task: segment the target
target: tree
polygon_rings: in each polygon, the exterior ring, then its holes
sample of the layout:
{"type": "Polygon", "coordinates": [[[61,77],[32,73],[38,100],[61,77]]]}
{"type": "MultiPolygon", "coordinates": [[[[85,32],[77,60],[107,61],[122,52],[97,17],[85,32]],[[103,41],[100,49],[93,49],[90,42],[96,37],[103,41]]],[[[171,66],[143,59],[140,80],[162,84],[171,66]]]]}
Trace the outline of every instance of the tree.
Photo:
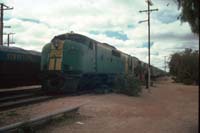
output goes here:
{"type": "Polygon", "coordinates": [[[186,84],[190,84],[194,83],[194,82],[198,84],[199,80],[199,51],[190,49],[184,49],[186,50],[182,52],[178,52],[171,55],[171,59],[169,63],[170,73],[172,75],[176,77],[175,80],[179,82],[182,82],[186,84]]]}
{"type": "Polygon", "coordinates": [[[177,0],[178,4],[178,8],[181,9],[181,13],[179,17],[178,17],[181,21],[182,22],[188,22],[190,26],[193,33],[199,34],[199,1],[197,0],[177,0]]]}

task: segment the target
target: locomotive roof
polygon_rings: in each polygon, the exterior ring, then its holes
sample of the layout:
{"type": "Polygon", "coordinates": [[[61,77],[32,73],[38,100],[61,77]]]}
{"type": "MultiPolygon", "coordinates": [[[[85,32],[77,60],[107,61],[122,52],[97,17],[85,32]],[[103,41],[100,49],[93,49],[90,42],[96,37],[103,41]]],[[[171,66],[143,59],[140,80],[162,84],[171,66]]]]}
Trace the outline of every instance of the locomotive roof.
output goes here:
{"type": "Polygon", "coordinates": [[[109,47],[113,49],[117,49],[115,47],[110,45],[106,43],[102,43],[92,39],[86,36],[80,34],[74,33],[65,33],[67,34],[62,34],[54,37],[52,40],[57,38],[58,39],[62,40],[66,40],[66,39],[82,43],[87,42],[85,41],[90,40],[97,43],[101,45],[103,45],[107,47],[109,47]]]}
{"type": "Polygon", "coordinates": [[[36,55],[40,56],[41,54],[41,53],[36,51],[30,50],[26,50],[21,48],[15,47],[14,47],[0,46],[0,51],[9,52],[21,53],[26,54],[36,55]]]}

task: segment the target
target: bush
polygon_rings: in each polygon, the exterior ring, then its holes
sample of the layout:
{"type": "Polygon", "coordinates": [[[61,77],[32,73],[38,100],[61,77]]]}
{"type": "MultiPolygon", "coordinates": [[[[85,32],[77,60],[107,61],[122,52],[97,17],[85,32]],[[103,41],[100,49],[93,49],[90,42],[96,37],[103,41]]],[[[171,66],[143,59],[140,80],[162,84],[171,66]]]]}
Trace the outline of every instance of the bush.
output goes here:
{"type": "Polygon", "coordinates": [[[187,85],[190,85],[194,83],[193,80],[189,79],[183,79],[183,83],[187,85]]]}
{"type": "Polygon", "coordinates": [[[169,64],[170,74],[176,78],[174,80],[177,82],[181,82],[185,84],[191,84],[195,83],[198,84],[199,78],[199,52],[198,50],[194,50],[194,51],[191,49],[185,49],[185,51],[175,53],[171,55],[171,58],[169,64]]]}
{"type": "Polygon", "coordinates": [[[141,92],[141,84],[139,80],[132,75],[128,75],[124,76],[121,75],[117,76],[114,83],[113,90],[114,92],[119,93],[125,94],[131,96],[139,96],[139,95],[141,92]]]}

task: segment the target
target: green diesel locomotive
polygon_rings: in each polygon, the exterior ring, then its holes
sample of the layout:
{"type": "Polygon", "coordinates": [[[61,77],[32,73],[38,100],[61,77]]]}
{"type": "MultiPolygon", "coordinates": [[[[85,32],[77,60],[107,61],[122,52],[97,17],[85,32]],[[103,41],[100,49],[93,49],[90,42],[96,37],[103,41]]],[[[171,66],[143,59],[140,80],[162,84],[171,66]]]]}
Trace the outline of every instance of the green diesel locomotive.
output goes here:
{"type": "Polygon", "coordinates": [[[80,34],[72,33],[68,33],[60,35],[54,37],[51,42],[47,44],[43,47],[41,59],[41,69],[43,76],[42,88],[47,91],[75,92],[79,90],[86,89],[91,89],[97,86],[102,85],[111,86],[114,80],[117,75],[134,74],[134,72],[137,68],[138,65],[143,65],[143,68],[145,68],[147,64],[143,63],[138,59],[129,55],[118,50],[114,47],[108,44],[99,42],[80,34]]]}

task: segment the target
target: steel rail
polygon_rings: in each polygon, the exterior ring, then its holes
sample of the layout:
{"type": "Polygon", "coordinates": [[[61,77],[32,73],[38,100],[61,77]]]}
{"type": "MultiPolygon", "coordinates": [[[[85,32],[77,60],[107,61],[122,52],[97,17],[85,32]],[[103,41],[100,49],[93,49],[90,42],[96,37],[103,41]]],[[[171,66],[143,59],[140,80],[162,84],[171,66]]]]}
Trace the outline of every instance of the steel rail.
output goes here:
{"type": "Polygon", "coordinates": [[[8,102],[1,104],[0,105],[0,111],[2,111],[14,108],[24,106],[22,105],[27,105],[36,103],[52,99],[58,98],[60,97],[46,96],[42,96],[38,97],[26,99],[24,99],[17,101],[12,102],[8,102]]]}
{"type": "Polygon", "coordinates": [[[1,104],[1,103],[5,102],[14,101],[22,99],[29,98],[36,96],[36,94],[30,94],[32,93],[28,94],[24,94],[11,96],[0,98],[0,106],[1,104]]]}
{"type": "Polygon", "coordinates": [[[14,90],[6,90],[4,91],[0,90],[0,95],[1,99],[3,97],[12,96],[10,95],[24,94],[38,92],[42,89],[40,88],[30,88],[32,89],[28,89],[14,90]]]}

